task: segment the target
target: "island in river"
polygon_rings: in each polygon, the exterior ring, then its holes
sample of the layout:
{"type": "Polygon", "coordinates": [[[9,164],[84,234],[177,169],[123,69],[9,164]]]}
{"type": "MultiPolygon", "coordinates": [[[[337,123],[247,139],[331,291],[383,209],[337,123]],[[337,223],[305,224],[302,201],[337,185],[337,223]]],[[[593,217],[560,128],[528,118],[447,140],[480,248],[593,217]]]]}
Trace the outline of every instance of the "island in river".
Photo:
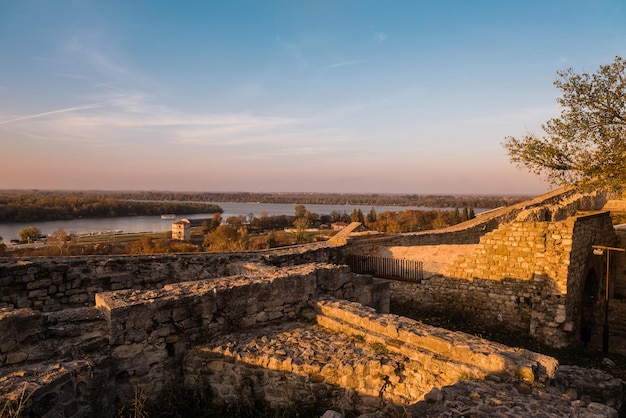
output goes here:
{"type": "Polygon", "coordinates": [[[165,214],[171,214],[186,215],[202,213],[222,213],[222,208],[215,204],[199,202],[129,200],[116,198],[108,195],[89,194],[81,192],[69,193],[53,192],[5,193],[0,193],[0,222],[35,222],[44,221],[67,220],[82,218],[103,218],[137,216],[159,216],[165,214]]]}

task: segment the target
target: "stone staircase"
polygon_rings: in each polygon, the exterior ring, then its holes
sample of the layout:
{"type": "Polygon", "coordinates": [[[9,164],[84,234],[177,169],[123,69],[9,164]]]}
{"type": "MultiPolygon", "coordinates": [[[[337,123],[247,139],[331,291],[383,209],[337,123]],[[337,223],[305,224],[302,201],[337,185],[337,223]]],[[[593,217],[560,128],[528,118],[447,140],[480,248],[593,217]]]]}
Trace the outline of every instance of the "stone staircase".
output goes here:
{"type": "Polygon", "coordinates": [[[317,401],[327,408],[371,414],[385,410],[387,416],[406,416],[401,414],[389,414],[392,405],[409,416],[541,416],[549,418],[567,416],[618,416],[614,408],[621,404],[621,381],[601,372],[566,366],[559,368],[555,359],[540,354],[487,341],[474,336],[429,326],[410,319],[388,314],[378,314],[373,310],[351,302],[323,298],[314,303],[316,315],[314,322],[293,322],[273,325],[259,329],[248,329],[222,335],[194,348],[184,359],[183,366],[186,385],[192,386],[203,383],[227,403],[254,396],[261,397],[275,407],[317,401]],[[575,400],[583,395],[595,401],[591,403],[575,400]],[[593,388],[600,388],[594,393],[588,392],[593,388]]]}

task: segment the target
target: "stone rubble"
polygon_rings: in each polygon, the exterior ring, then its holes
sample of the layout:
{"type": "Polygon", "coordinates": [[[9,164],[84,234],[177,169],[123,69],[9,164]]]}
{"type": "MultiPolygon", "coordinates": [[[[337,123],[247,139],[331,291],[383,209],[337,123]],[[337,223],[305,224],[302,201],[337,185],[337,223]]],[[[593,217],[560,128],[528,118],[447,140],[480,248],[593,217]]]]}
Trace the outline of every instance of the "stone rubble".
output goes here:
{"type": "MultiPolygon", "coordinates": [[[[621,404],[621,381],[599,371],[559,365],[553,359],[525,350],[510,348],[461,333],[429,327],[402,317],[380,314],[389,311],[389,284],[366,275],[355,275],[342,265],[347,253],[374,253],[382,247],[453,244],[472,244],[475,249],[446,270],[449,277],[433,274],[420,283],[393,287],[393,298],[447,309],[468,308],[468,312],[488,323],[526,332],[557,348],[579,340],[579,305],[588,271],[602,272],[602,259],[590,257],[591,244],[612,244],[613,228],[606,212],[569,217],[585,206],[567,192],[557,191],[511,210],[507,208],[446,230],[388,236],[346,238],[346,245],[322,243],[253,253],[243,253],[5,259],[0,268],[0,406],[26,395],[32,416],[76,418],[99,412],[110,417],[138,389],[155,397],[169,384],[184,381],[189,385],[211,385],[221,399],[262,398],[277,405],[326,399],[331,404],[325,418],[337,418],[348,409],[365,413],[362,418],[409,416],[541,416],[616,416],[621,404]],[[344,299],[375,307],[377,312],[344,299]]],[[[588,199],[586,210],[596,203],[588,199]]]]}
{"type": "Polygon", "coordinates": [[[621,407],[621,381],[600,371],[568,366],[557,367],[548,357],[484,341],[470,335],[450,332],[391,315],[377,315],[351,302],[323,300],[318,302],[318,325],[295,322],[223,335],[202,346],[195,347],[184,359],[184,373],[187,386],[208,385],[213,393],[225,403],[241,401],[242,396],[263,399],[275,407],[298,407],[300,402],[308,403],[315,399],[330,410],[353,411],[366,414],[361,417],[409,416],[446,417],[536,416],[547,417],[580,416],[617,416],[616,408],[621,407]],[[325,328],[329,321],[319,319],[329,314],[358,322],[366,328],[325,328]],[[517,371],[529,366],[529,361],[540,361],[545,369],[543,373],[534,368],[535,377],[520,375],[517,371]],[[442,335],[451,338],[451,345],[466,348],[446,353],[446,345],[441,342],[442,335]],[[496,357],[503,356],[508,360],[496,370],[491,368],[496,357]],[[405,338],[412,333],[422,335],[420,342],[413,337],[405,338]],[[427,347],[440,351],[416,353],[427,347]],[[402,343],[403,338],[413,344],[402,343]]]}
{"type": "MultiPolygon", "coordinates": [[[[426,395],[424,400],[405,408],[395,410],[399,415],[378,411],[379,417],[394,416],[401,416],[417,418],[451,418],[470,417],[477,418],[510,417],[562,418],[569,417],[592,418],[618,418],[619,414],[617,410],[607,405],[593,401],[588,395],[579,400],[573,398],[557,386],[538,387],[514,381],[501,382],[487,381],[461,381],[453,385],[440,388],[434,388],[426,395]]],[[[343,415],[336,411],[329,410],[322,417],[343,418],[343,415]]],[[[375,414],[364,414],[357,418],[370,418],[375,414]]],[[[610,377],[604,377],[610,382],[610,377]]]]}

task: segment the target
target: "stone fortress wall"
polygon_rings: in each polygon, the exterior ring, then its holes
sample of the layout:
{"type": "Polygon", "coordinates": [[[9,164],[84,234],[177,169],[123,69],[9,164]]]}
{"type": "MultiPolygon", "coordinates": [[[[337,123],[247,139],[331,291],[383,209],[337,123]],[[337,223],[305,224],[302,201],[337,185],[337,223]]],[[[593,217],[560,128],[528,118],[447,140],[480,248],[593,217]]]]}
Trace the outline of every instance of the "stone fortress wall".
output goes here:
{"type": "MultiPolygon", "coordinates": [[[[581,305],[586,278],[591,270],[599,273],[604,271],[602,257],[592,256],[592,245],[615,245],[615,234],[608,212],[572,217],[556,222],[512,222],[484,235],[471,254],[452,260],[442,275],[435,275],[417,284],[393,283],[393,297],[400,302],[415,303],[442,311],[454,309],[486,324],[518,329],[535,337],[542,343],[557,347],[563,347],[580,340],[581,305]]],[[[599,303],[601,291],[600,287],[595,295],[594,309],[598,318],[602,312],[599,303]]]]}
{"type": "MultiPolygon", "coordinates": [[[[579,380],[580,372],[559,368],[555,359],[525,350],[507,347],[466,334],[431,327],[409,319],[387,314],[390,288],[386,282],[349,272],[345,266],[310,264],[280,268],[241,263],[232,267],[239,272],[236,276],[177,283],[153,290],[120,290],[96,294],[96,306],[45,313],[26,308],[0,312],[3,351],[7,358],[0,381],[0,392],[6,400],[28,393],[24,416],[112,416],[121,406],[132,400],[135,393],[157,396],[162,390],[182,382],[193,391],[209,391],[225,402],[262,398],[273,406],[295,406],[316,399],[324,407],[366,413],[386,407],[413,408],[435,391],[469,380],[489,382],[480,387],[490,406],[503,390],[493,382],[522,386],[546,402],[546,407],[579,415],[599,410],[610,416],[621,403],[621,381],[602,373],[579,380]],[[546,384],[549,390],[534,393],[546,384]]],[[[527,400],[522,399],[505,407],[513,411],[527,400]]]]}
{"type": "Polygon", "coordinates": [[[223,333],[287,322],[314,316],[311,303],[322,296],[354,301],[371,306],[384,313],[389,310],[389,287],[384,281],[349,272],[346,266],[327,265],[318,263],[279,268],[236,262],[230,268],[239,274],[233,276],[168,284],[158,289],[126,289],[95,294],[95,305],[58,311],[42,312],[30,308],[0,309],[0,333],[3,337],[0,343],[0,400],[18,399],[25,389],[29,396],[31,416],[56,416],[71,417],[92,416],[99,411],[105,416],[111,416],[132,398],[135,389],[154,397],[164,388],[183,380],[181,364],[188,350],[223,333]]]}
{"type": "Polygon", "coordinates": [[[95,294],[107,291],[126,289],[158,289],[165,285],[187,280],[199,280],[227,276],[231,275],[231,266],[236,263],[249,261],[263,263],[276,266],[285,266],[310,262],[337,262],[340,256],[335,247],[316,244],[283,249],[250,253],[203,253],[119,256],[57,257],[43,257],[14,259],[7,258],[0,262],[0,307],[27,308],[44,312],[56,311],[71,308],[94,306],[95,294]]]}
{"type": "MultiPolygon", "coordinates": [[[[488,325],[517,329],[535,337],[542,343],[557,347],[563,347],[580,341],[583,290],[589,272],[600,278],[604,271],[603,258],[592,255],[592,245],[615,246],[618,240],[608,212],[600,211],[608,201],[605,193],[580,194],[570,189],[562,189],[520,204],[479,215],[474,220],[441,230],[398,235],[370,239],[366,237],[354,239],[345,251],[354,254],[380,254],[383,248],[412,247],[419,261],[419,246],[450,244],[475,244],[475,250],[468,256],[447,260],[449,265],[445,271],[427,278],[418,283],[392,282],[392,300],[406,304],[415,303],[424,308],[446,311],[453,310],[488,325]]],[[[597,324],[603,313],[600,301],[604,290],[600,285],[586,307],[593,317],[586,319],[597,324]]],[[[600,338],[600,328],[595,328],[594,340],[600,338]]]]}
{"type": "Polygon", "coordinates": [[[578,414],[594,407],[610,412],[621,404],[621,382],[601,373],[584,384],[547,357],[494,344],[465,334],[448,332],[389,314],[389,283],[350,272],[341,265],[346,253],[366,253],[382,245],[416,245],[472,242],[480,250],[450,266],[446,274],[415,285],[391,283],[391,298],[446,307],[473,306],[475,315],[515,329],[523,329],[558,347],[577,333],[581,284],[589,271],[600,268],[595,259],[587,260],[590,245],[612,243],[606,214],[581,215],[568,219],[574,209],[592,209],[603,196],[577,198],[569,191],[561,191],[510,209],[493,211],[466,224],[443,231],[378,238],[354,236],[342,242],[327,243],[254,253],[196,254],[150,256],[82,257],[5,260],[0,266],[0,368],[0,402],[28,394],[28,407],[35,416],[77,417],[97,411],[108,417],[138,389],[153,396],[172,383],[186,382],[188,386],[209,385],[217,396],[227,401],[237,392],[278,404],[325,395],[331,405],[368,413],[385,405],[408,405],[432,396],[428,403],[440,406],[447,401],[432,391],[455,386],[466,379],[488,379],[481,388],[496,398],[503,388],[493,382],[526,382],[534,393],[540,381],[553,389],[540,395],[549,405],[578,414]]]}

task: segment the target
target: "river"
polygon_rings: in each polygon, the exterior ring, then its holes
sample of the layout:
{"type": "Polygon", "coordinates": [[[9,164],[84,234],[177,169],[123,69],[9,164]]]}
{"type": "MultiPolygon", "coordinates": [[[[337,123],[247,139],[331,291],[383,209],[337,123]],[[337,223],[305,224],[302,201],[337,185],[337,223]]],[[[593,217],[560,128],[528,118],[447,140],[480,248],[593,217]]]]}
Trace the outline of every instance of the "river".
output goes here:
{"type": "MultiPolygon", "coordinates": [[[[113,231],[121,231],[126,233],[143,232],[151,232],[170,231],[173,219],[163,219],[159,216],[134,216],[132,217],[98,218],[84,218],[61,221],[54,221],[11,223],[0,223],[0,235],[6,243],[13,239],[17,239],[19,231],[26,227],[33,226],[38,228],[42,234],[48,235],[60,229],[68,233],[80,234],[113,231]]],[[[222,216],[224,220],[232,216],[253,214],[257,217],[264,212],[269,216],[280,215],[294,215],[295,204],[248,203],[226,202],[209,202],[219,205],[223,210],[222,216]]],[[[367,216],[372,206],[350,205],[333,205],[311,204],[303,206],[309,211],[321,215],[327,215],[333,212],[350,214],[354,208],[359,209],[367,216]]],[[[409,209],[418,210],[429,210],[433,208],[409,206],[373,206],[377,213],[381,213],[385,211],[392,211],[396,212],[409,209]]],[[[212,213],[179,216],[175,219],[189,218],[194,219],[212,218],[212,213]]],[[[475,209],[475,213],[482,211],[475,209]]]]}

